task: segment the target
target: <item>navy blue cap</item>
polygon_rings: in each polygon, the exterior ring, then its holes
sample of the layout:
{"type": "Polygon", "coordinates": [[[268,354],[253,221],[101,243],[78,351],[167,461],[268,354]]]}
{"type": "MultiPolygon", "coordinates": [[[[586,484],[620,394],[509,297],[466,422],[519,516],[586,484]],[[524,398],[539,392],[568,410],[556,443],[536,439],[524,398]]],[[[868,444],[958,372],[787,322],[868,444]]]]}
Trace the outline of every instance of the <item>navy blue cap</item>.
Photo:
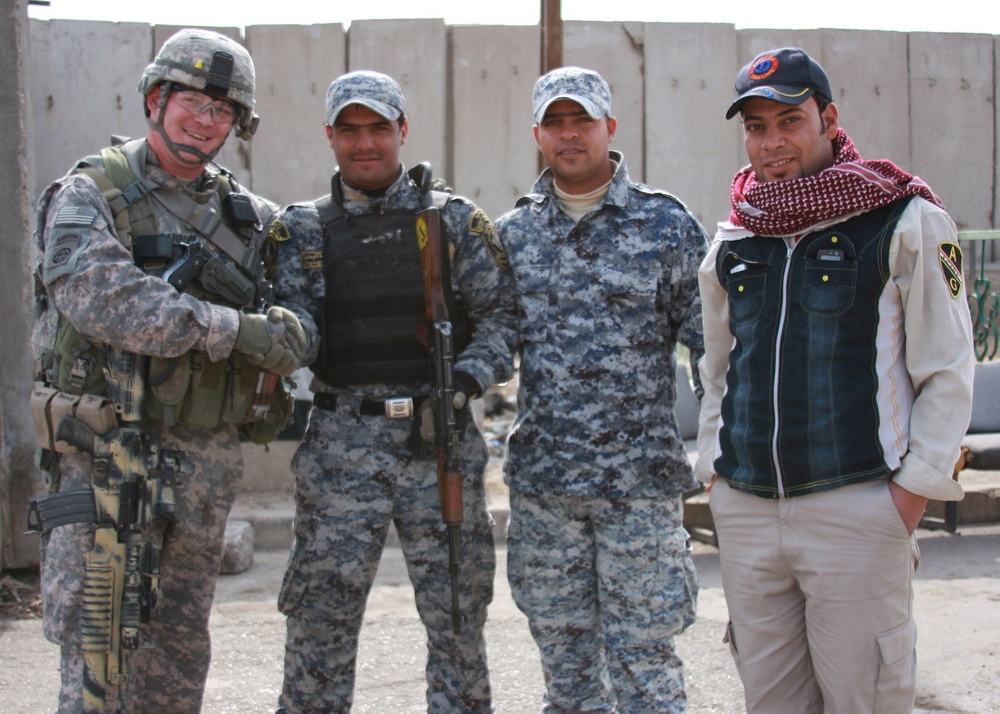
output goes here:
{"type": "Polygon", "coordinates": [[[750,98],[759,97],[790,105],[799,105],[815,94],[832,102],[832,93],[828,77],[822,67],[800,48],[781,48],[762,53],[741,69],[737,76],[735,86],[738,96],[731,104],[726,115],[727,121],[739,112],[744,101],[750,98]]]}

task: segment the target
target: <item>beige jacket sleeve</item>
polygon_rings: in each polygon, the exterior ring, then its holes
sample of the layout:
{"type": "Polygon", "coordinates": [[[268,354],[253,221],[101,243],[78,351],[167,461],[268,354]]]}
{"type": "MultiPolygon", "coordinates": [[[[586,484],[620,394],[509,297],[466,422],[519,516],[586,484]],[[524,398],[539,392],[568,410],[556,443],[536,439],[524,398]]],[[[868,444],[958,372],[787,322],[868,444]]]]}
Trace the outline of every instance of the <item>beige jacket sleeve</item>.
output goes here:
{"type": "Polygon", "coordinates": [[[961,281],[961,257],[955,225],[945,211],[922,199],[912,200],[898,222],[890,254],[891,279],[897,286],[902,306],[905,341],[905,366],[911,380],[915,396],[910,413],[908,450],[893,480],[908,491],[935,500],[960,500],[963,496],[962,488],[952,477],[962,440],[968,427],[971,412],[974,365],[971,319],[964,285],[961,281]],[[956,258],[958,275],[952,274],[948,263],[956,258]]]}
{"type": "Polygon", "coordinates": [[[700,406],[697,442],[698,458],[695,467],[695,474],[702,483],[710,483],[715,473],[713,464],[717,454],[717,431],[731,350],[734,339],[729,329],[728,297],[718,280],[715,268],[716,257],[722,243],[717,239],[712,244],[699,269],[699,286],[702,303],[702,315],[705,352],[698,366],[704,392],[700,406]]]}

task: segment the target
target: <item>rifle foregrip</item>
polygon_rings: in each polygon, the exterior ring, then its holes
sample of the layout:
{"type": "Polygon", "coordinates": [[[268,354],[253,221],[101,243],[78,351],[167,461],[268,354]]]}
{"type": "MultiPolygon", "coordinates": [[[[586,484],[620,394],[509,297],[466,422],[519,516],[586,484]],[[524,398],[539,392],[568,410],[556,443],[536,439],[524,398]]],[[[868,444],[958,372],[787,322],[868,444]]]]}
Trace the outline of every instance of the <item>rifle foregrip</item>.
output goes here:
{"type": "Polygon", "coordinates": [[[448,524],[461,524],[464,518],[462,486],[462,472],[447,471],[439,474],[438,484],[443,523],[448,524]]]}
{"type": "Polygon", "coordinates": [[[107,653],[112,651],[114,614],[115,574],[114,568],[110,567],[87,565],[84,582],[84,599],[82,613],[81,643],[83,652],[96,652],[107,653]]]}

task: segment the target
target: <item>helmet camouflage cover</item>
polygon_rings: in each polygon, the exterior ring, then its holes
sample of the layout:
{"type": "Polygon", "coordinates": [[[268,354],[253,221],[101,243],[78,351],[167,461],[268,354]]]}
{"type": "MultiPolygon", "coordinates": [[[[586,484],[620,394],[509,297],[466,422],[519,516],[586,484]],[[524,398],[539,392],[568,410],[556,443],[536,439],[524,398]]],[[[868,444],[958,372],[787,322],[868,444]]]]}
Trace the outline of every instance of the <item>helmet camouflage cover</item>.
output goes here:
{"type": "Polygon", "coordinates": [[[184,29],[171,36],[164,44],[151,64],[145,68],[137,89],[145,96],[160,82],[170,82],[235,102],[241,109],[236,132],[241,139],[249,139],[256,129],[259,118],[254,113],[255,71],[251,57],[244,47],[232,39],[216,32],[202,29],[184,29]]]}

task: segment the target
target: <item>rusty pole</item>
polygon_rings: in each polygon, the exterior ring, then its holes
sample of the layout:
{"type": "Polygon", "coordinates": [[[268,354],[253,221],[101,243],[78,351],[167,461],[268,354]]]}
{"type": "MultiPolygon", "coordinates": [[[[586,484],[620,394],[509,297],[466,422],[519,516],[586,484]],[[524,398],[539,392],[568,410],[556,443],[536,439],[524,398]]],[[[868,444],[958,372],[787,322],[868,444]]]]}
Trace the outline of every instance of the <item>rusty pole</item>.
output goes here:
{"type": "Polygon", "coordinates": [[[553,69],[563,66],[563,30],[561,14],[561,0],[541,0],[541,75],[553,69]]]}
{"type": "MultiPolygon", "coordinates": [[[[561,0],[541,0],[541,61],[540,74],[544,74],[563,65],[563,28],[561,14],[561,0]]],[[[539,152],[537,164],[539,173],[546,167],[544,159],[539,152]]]]}

